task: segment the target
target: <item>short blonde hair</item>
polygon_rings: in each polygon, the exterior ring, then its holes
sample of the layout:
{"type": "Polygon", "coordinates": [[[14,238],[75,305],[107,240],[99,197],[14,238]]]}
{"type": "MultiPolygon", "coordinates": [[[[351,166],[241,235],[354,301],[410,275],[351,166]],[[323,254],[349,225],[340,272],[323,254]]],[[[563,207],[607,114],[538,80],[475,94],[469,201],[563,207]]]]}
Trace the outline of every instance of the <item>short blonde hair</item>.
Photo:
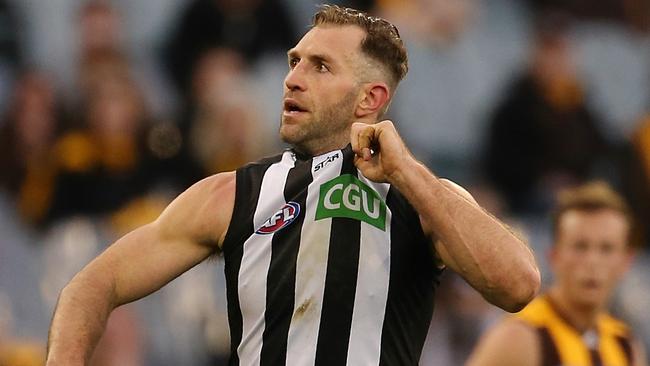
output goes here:
{"type": "Polygon", "coordinates": [[[624,198],[618,193],[612,189],[610,185],[603,181],[593,181],[579,186],[563,190],[558,194],[556,206],[552,216],[554,240],[558,238],[560,221],[565,214],[570,211],[592,212],[602,210],[610,210],[621,213],[625,218],[629,225],[631,232],[634,222],[629,207],[624,198]]]}

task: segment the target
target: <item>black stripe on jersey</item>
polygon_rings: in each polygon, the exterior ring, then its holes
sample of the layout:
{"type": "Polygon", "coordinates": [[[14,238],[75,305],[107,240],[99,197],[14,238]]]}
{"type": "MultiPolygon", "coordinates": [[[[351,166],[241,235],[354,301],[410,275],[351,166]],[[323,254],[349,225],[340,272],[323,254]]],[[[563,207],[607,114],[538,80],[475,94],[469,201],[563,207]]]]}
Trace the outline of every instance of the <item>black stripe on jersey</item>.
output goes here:
{"type": "Polygon", "coordinates": [[[633,365],[634,363],[632,348],[631,346],[630,339],[626,337],[618,336],[615,338],[623,351],[628,365],[633,365]]]}
{"type": "Polygon", "coordinates": [[[292,224],[276,232],[272,240],[272,247],[271,260],[267,276],[267,290],[265,320],[266,325],[263,334],[263,343],[261,353],[260,366],[286,364],[287,341],[289,329],[294,307],[297,257],[301,239],[301,231],[305,216],[305,209],[308,187],[313,179],[311,172],[312,160],[296,160],[296,165],[289,171],[284,191],[285,200],[299,203],[301,212],[292,224]]]}
{"type": "Polygon", "coordinates": [[[433,312],[435,290],[441,270],[436,269],[432,243],[423,233],[417,212],[392,185],[387,195],[386,203],[391,212],[391,243],[389,288],[382,334],[380,366],[409,365],[418,365],[419,360],[426,337],[433,312]]]}
{"type": "Polygon", "coordinates": [[[229,227],[224,240],[222,252],[225,260],[225,268],[228,314],[231,342],[231,353],[229,365],[234,366],[239,365],[237,349],[241,341],[243,323],[238,293],[238,278],[243,252],[243,242],[255,231],[253,221],[254,214],[260,193],[263,176],[271,165],[280,161],[282,154],[255,164],[250,164],[241,168],[236,171],[236,182],[235,203],[229,227]]]}
{"type": "MultiPolygon", "coordinates": [[[[315,360],[315,365],[334,366],[346,364],[355,297],[359,263],[361,222],[355,219],[339,217],[332,218],[325,286],[315,360]]],[[[348,146],[343,152],[343,163],[340,174],[351,174],[357,177],[357,171],[353,161],[351,148],[348,146]]]]}
{"type": "Polygon", "coordinates": [[[232,215],[222,248],[225,257],[239,244],[240,251],[243,244],[252,234],[255,230],[253,227],[253,221],[255,212],[259,198],[263,178],[270,166],[282,160],[283,154],[279,154],[274,156],[266,158],[258,162],[248,164],[236,170],[236,184],[235,203],[232,215]]]}
{"type": "Polygon", "coordinates": [[[548,329],[544,327],[539,327],[537,330],[540,340],[542,360],[542,366],[554,366],[561,365],[561,362],[559,354],[555,344],[550,334],[548,329]]]}
{"type": "Polygon", "coordinates": [[[594,366],[603,366],[602,360],[600,355],[598,351],[593,349],[591,349],[589,350],[591,361],[591,365],[594,366]]]}

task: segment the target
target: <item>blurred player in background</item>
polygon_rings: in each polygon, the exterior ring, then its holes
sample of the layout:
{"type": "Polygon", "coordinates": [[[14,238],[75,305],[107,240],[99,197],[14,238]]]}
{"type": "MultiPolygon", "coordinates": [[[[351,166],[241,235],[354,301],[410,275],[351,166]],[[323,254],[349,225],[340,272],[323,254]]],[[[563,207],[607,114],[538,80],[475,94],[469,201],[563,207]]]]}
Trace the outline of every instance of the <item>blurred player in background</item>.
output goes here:
{"type": "Polygon", "coordinates": [[[522,311],[506,319],[485,334],[469,360],[468,366],[526,366],[553,366],[560,365],[583,366],[621,366],[630,365],[639,366],[647,364],[646,355],[641,342],[632,337],[629,326],[607,314],[607,306],[615,287],[629,267],[633,258],[630,236],[632,224],[628,207],[622,198],[605,183],[594,182],[564,191],[559,195],[558,204],[553,218],[554,226],[554,243],[550,255],[550,262],[555,278],[548,291],[533,301],[522,311]]]}

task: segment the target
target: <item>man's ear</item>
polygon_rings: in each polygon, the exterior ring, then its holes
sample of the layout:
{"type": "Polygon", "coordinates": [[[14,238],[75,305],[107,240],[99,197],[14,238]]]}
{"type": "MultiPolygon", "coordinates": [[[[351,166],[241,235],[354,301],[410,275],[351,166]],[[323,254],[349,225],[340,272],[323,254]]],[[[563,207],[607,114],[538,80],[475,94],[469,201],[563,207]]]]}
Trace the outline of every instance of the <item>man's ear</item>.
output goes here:
{"type": "Polygon", "coordinates": [[[358,118],[362,118],[374,114],[379,115],[384,108],[389,102],[390,98],[390,94],[389,87],[383,81],[366,84],[363,90],[362,98],[357,107],[354,115],[358,118]]]}

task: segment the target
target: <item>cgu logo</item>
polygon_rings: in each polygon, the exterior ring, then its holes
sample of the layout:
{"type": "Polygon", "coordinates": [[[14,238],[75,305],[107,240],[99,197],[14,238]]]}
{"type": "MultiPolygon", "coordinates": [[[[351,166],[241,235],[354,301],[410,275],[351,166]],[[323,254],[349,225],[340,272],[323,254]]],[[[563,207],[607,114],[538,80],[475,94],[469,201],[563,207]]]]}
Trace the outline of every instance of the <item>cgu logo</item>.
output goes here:
{"type": "Polygon", "coordinates": [[[355,219],[365,222],[381,230],[385,231],[386,221],[386,205],[380,197],[377,192],[354,176],[349,174],[345,174],[329,181],[320,186],[319,202],[316,212],[316,220],[332,217],[343,217],[355,219]]]}
{"type": "Polygon", "coordinates": [[[291,201],[283,206],[283,207],[271,216],[256,232],[258,234],[270,234],[280,230],[289,225],[299,216],[300,212],[300,206],[298,203],[291,201]]]}

